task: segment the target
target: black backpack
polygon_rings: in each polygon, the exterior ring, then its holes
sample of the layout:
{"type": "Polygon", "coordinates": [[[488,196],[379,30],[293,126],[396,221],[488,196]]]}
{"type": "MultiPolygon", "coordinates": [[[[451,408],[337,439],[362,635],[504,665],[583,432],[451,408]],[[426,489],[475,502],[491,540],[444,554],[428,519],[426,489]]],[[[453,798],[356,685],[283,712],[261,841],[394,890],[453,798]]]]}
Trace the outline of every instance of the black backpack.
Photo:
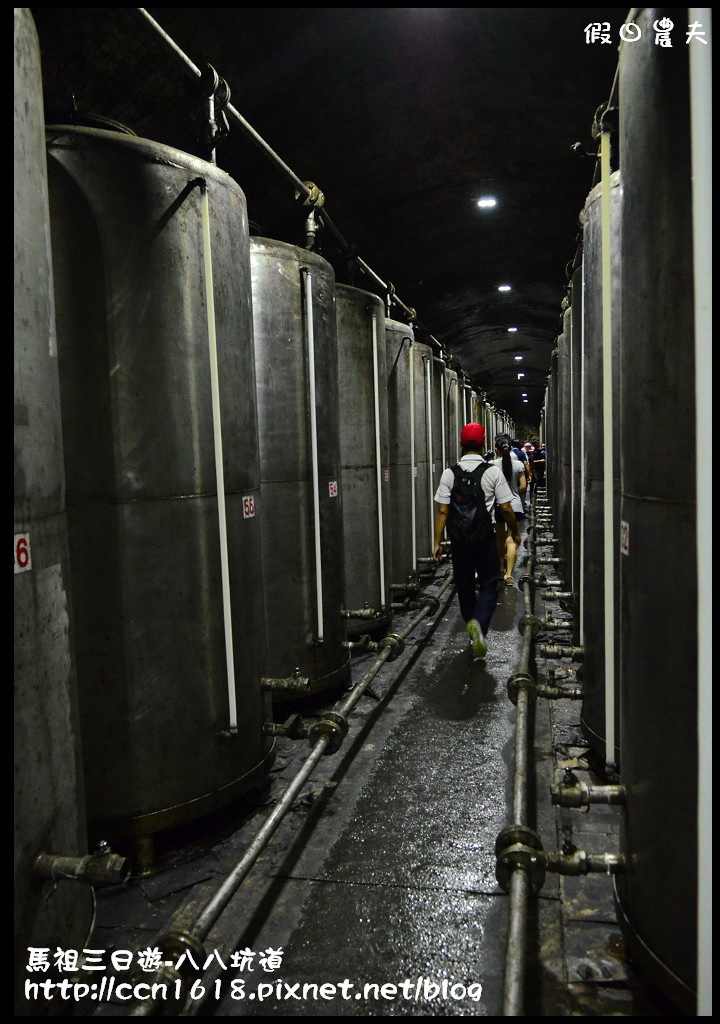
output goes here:
{"type": "Polygon", "coordinates": [[[486,506],[485,495],[481,485],[482,476],[489,467],[489,463],[480,463],[472,472],[458,465],[452,467],[455,480],[451,491],[447,525],[448,538],[452,541],[470,545],[482,545],[494,540],[495,533],[491,518],[486,506]]]}

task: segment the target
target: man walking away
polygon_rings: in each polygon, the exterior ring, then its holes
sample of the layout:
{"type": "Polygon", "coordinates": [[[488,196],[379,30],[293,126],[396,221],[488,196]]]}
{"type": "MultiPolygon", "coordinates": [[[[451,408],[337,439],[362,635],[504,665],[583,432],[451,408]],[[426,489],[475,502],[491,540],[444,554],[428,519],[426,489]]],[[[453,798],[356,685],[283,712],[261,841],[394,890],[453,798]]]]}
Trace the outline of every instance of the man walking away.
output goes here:
{"type": "Polygon", "coordinates": [[[511,504],[512,492],[499,468],[484,461],[485,429],[480,423],[469,423],[463,427],[460,438],[462,454],[459,464],[445,470],[441,477],[434,499],[437,504],[434,532],[433,560],[439,565],[442,557],[442,539],[445,528],[451,544],[451,557],[458,600],[475,657],[484,658],[487,653],[487,633],[498,602],[498,578],[500,566],[495,533],[493,512],[496,505],[509,526],[512,538],[518,545],[521,540],[517,523],[511,504]]]}

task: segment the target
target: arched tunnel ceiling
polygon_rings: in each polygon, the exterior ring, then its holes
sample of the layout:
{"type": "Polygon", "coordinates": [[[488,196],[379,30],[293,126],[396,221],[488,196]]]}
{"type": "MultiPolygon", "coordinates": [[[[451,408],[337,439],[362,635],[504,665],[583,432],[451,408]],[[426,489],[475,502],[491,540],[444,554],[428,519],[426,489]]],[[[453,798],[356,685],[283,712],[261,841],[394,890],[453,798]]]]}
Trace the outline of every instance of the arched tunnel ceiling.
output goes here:
{"type": "MultiPolygon", "coordinates": [[[[418,322],[453,354],[477,386],[520,424],[537,425],[567,282],[566,267],[576,253],[579,213],[593,182],[596,161],[570,150],[576,141],[593,151],[591,128],[596,109],[610,98],[617,61],[618,32],[628,9],[381,8],[251,9],[148,8],[148,12],[196,66],[212,65],[231,88],[231,103],[301,180],[316,182],[326,196],[326,209],[342,236],[407,305],[416,309],[418,322]],[[586,43],[585,26],[609,21],[611,43],[586,43]],[[482,211],[475,201],[484,194],[497,197],[497,207],[482,211]],[[511,292],[497,292],[503,282],[512,285],[511,292]]],[[[191,76],[136,8],[32,8],[40,40],[47,111],[76,108],[120,121],[141,136],[204,156],[197,139],[191,76]]],[[[218,144],[217,161],[243,187],[255,233],[302,245],[307,208],[294,198],[293,186],[232,118],[229,135],[218,144]]],[[[341,253],[333,234],[325,227],[315,248],[334,264],[338,280],[383,293],[341,253]]]]}

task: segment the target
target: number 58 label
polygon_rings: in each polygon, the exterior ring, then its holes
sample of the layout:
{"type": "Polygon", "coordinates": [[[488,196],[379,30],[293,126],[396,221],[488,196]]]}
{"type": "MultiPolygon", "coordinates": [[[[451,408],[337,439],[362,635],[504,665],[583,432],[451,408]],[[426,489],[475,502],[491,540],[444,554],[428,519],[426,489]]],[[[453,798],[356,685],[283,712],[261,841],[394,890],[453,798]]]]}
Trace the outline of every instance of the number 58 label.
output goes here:
{"type": "Polygon", "coordinates": [[[32,567],[29,533],[23,533],[14,535],[14,574],[30,571],[32,567]]]}

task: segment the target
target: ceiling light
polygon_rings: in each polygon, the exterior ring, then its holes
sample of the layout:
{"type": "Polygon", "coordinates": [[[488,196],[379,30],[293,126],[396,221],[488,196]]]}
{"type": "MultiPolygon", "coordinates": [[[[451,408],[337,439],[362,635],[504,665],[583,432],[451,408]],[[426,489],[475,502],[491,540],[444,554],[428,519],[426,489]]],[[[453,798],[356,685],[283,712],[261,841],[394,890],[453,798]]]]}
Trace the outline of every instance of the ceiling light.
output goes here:
{"type": "Polygon", "coordinates": [[[519,380],[520,379],[522,378],[526,375],[522,372],[519,372],[517,376],[519,380]]]}
{"type": "Polygon", "coordinates": [[[521,361],[523,357],[521,356],[523,355],[518,355],[514,357],[515,359],[515,361],[521,361]]]}
{"type": "Polygon", "coordinates": [[[511,290],[511,286],[506,284],[505,284],[498,286],[498,291],[503,292],[507,292],[511,290]]]}
{"type": "Polygon", "coordinates": [[[523,393],[520,395],[524,398],[528,396],[526,395],[529,393],[523,393]]]}
{"type": "Polygon", "coordinates": [[[487,197],[482,197],[477,201],[477,205],[482,208],[491,208],[496,206],[497,200],[493,197],[485,196],[487,197]]]}
{"type": "Polygon", "coordinates": [[[516,327],[509,327],[508,330],[509,333],[517,332],[518,328],[516,327]]]}
{"type": "Polygon", "coordinates": [[[528,404],[528,400],[527,398],[523,400],[524,402],[524,404],[528,404]]]}

